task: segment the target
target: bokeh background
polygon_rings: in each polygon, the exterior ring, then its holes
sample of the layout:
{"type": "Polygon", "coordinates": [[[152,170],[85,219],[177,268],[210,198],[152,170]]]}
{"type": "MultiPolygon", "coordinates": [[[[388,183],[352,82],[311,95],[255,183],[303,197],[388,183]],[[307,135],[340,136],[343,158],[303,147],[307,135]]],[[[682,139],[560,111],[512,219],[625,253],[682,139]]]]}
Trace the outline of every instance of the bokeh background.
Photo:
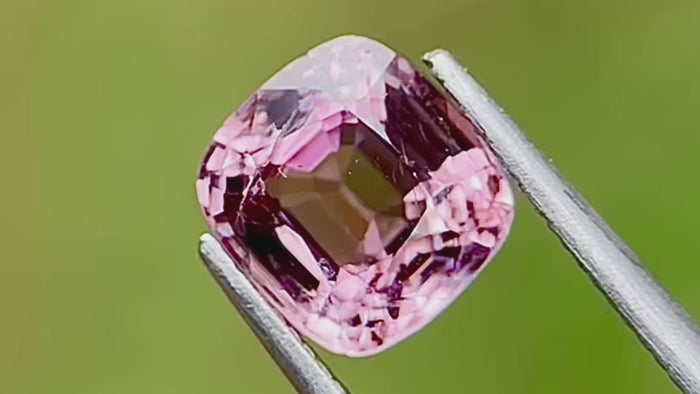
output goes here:
{"type": "MultiPolygon", "coordinates": [[[[442,46],[454,52],[595,206],[693,315],[700,318],[700,243],[698,237],[700,62],[700,2],[693,0],[646,1],[454,0],[431,2],[416,0],[207,0],[191,1],[169,0],[0,0],[0,299],[0,392],[73,394],[290,393],[290,387],[223,296],[197,258],[197,239],[205,228],[196,203],[193,184],[201,155],[218,125],[256,87],[292,57],[335,35],[352,32],[380,39],[417,61],[423,51],[442,46]]],[[[351,359],[319,353],[355,393],[669,393],[677,390],[597,292],[522,197],[511,240],[485,273],[448,312],[418,335],[387,352],[370,359],[351,359]]]]}

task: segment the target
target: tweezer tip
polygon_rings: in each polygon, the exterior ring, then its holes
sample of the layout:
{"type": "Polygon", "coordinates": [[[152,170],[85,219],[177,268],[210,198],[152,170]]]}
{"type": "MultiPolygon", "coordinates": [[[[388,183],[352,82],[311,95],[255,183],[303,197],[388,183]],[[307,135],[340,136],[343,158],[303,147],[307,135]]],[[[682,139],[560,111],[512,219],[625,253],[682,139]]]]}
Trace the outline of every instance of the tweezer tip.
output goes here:
{"type": "Polygon", "coordinates": [[[434,50],[433,50],[426,53],[422,56],[422,60],[429,65],[432,65],[434,59],[441,57],[452,57],[452,55],[446,50],[439,48],[434,50]]]}
{"type": "Polygon", "coordinates": [[[203,233],[199,238],[198,253],[207,266],[212,267],[218,266],[219,259],[213,258],[216,254],[216,247],[219,246],[218,243],[214,237],[208,233],[203,233]]]}
{"type": "Polygon", "coordinates": [[[209,243],[214,240],[215,240],[213,236],[211,234],[207,233],[203,233],[199,238],[199,243],[200,249],[201,249],[205,248],[207,243],[209,243]]]}

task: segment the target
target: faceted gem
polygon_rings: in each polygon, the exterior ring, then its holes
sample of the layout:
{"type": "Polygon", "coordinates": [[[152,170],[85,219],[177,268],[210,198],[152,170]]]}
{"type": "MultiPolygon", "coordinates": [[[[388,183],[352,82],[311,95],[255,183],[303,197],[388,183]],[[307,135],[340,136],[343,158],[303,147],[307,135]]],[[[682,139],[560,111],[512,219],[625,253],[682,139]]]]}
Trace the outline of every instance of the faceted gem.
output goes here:
{"type": "Polygon", "coordinates": [[[346,36],[321,44],[277,73],[224,122],[205,155],[196,185],[198,197],[211,230],[258,289],[296,330],[331,351],[350,356],[368,356],[387,349],[424,327],[456,299],[500,248],[510,229],[513,216],[513,197],[503,169],[484,142],[479,129],[405,59],[380,43],[362,37],[346,36]]]}

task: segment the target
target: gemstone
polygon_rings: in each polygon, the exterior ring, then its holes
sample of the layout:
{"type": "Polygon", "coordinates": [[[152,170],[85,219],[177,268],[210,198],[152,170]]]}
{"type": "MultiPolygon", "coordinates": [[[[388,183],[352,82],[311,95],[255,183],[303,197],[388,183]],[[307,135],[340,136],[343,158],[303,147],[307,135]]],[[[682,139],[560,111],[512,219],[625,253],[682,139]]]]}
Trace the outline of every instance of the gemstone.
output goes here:
{"type": "Polygon", "coordinates": [[[404,58],[378,42],[363,37],[343,36],[320,45],[282,69],[249,98],[217,131],[203,161],[196,185],[198,198],[210,229],[258,290],[298,332],[334,353],[360,357],[372,355],[391,347],[424,327],[450,305],[483,269],[503,244],[513,220],[513,196],[503,168],[485,143],[480,129],[404,58]]]}

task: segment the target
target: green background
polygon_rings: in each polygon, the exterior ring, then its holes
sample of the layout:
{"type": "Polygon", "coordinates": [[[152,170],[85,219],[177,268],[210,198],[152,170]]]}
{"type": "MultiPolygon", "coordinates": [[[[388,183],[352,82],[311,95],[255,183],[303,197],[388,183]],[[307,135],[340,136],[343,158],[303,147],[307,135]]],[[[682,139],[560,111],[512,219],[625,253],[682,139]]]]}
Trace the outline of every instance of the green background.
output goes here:
{"type": "MultiPolygon", "coordinates": [[[[223,1],[141,0],[0,0],[0,228],[0,392],[77,394],[146,393],[288,393],[290,387],[208,275],[196,253],[198,237],[205,229],[194,195],[194,178],[203,152],[219,123],[277,68],[306,49],[333,36],[349,32],[376,37],[417,61],[422,52],[441,46],[454,52],[635,250],[652,271],[695,316],[700,316],[698,216],[698,107],[700,103],[700,2],[693,0],[546,1],[292,0],[223,1]]],[[[677,390],[521,197],[511,240],[486,272],[446,314],[415,337],[371,359],[348,359],[321,352],[322,357],[355,393],[665,393],[677,390]]]]}

